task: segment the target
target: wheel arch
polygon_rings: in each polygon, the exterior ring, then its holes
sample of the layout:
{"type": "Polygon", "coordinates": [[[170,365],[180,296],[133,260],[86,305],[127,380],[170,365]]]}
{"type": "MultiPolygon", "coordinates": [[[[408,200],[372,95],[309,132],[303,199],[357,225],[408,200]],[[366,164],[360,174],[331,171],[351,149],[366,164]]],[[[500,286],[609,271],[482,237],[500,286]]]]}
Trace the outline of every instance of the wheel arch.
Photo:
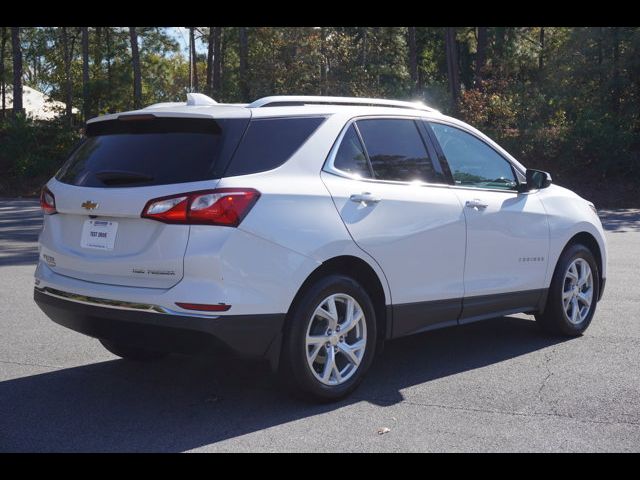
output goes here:
{"type": "Polygon", "coordinates": [[[361,258],[351,255],[342,255],[326,260],[312,272],[311,272],[298,290],[287,313],[287,317],[292,307],[307,290],[312,285],[319,279],[330,274],[343,274],[348,276],[361,283],[370,296],[376,312],[376,323],[379,341],[383,341],[387,338],[390,331],[391,322],[387,310],[387,296],[384,287],[383,281],[386,282],[386,279],[381,279],[375,269],[367,262],[361,258]]]}
{"type": "MultiPolygon", "coordinates": [[[[581,244],[587,247],[593,254],[596,260],[598,268],[598,278],[599,284],[602,288],[603,282],[603,274],[604,268],[602,251],[600,245],[595,237],[590,233],[586,231],[582,231],[575,234],[568,240],[563,248],[554,268],[557,268],[557,263],[564,252],[572,245],[581,244]]],[[[601,296],[603,289],[600,287],[600,296],[601,296]]]]}

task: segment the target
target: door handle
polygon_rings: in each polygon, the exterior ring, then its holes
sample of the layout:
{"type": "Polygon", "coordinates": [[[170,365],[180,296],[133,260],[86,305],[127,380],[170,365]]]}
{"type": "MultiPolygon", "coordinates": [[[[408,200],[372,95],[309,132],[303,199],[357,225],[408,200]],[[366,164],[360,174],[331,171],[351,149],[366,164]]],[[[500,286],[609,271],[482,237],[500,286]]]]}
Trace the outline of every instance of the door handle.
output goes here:
{"type": "Polygon", "coordinates": [[[481,200],[477,199],[472,199],[474,200],[466,201],[465,206],[468,208],[472,208],[478,211],[479,210],[483,210],[488,207],[488,204],[482,202],[481,200]]]}
{"type": "Polygon", "coordinates": [[[369,204],[374,204],[379,202],[382,200],[379,198],[374,196],[369,192],[364,192],[360,194],[353,194],[349,197],[350,201],[358,203],[369,204]]]}

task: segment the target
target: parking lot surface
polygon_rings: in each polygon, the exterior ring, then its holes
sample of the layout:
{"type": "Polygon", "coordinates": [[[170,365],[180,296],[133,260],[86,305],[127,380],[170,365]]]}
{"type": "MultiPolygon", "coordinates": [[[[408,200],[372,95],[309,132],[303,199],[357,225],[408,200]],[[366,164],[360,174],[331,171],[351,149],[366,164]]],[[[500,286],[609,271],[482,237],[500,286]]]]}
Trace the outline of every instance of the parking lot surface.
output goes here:
{"type": "Polygon", "coordinates": [[[53,324],[32,301],[33,274],[38,255],[36,241],[41,221],[38,205],[34,200],[0,200],[0,451],[143,451],[166,452],[199,451],[301,451],[322,452],[389,451],[640,451],[640,210],[601,211],[611,254],[605,295],[585,336],[573,339],[549,338],[540,333],[531,316],[517,315],[401,339],[388,344],[359,389],[348,399],[332,405],[313,405],[293,399],[280,390],[266,365],[216,356],[172,357],[153,364],[132,364],[111,355],[95,340],[53,324]]]}

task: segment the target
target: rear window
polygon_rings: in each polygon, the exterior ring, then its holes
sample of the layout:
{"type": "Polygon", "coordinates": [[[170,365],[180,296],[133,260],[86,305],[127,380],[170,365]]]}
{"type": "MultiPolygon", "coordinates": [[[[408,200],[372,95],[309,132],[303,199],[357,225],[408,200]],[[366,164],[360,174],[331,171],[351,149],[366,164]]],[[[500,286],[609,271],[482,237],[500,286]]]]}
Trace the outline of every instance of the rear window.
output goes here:
{"type": "Polygon", "coordinates": [[[324,117],[292,117],[288,118],[277,118],[253,119],[248,128],[229,167],[224,176],[235,176],[261,172],[273,169],[282,165],[297,151],[326,118],[324,117]]]}
{"type": "Polygon", "coordinates": [[[122,187],[159,185],[207,180],[221,177],[248,123],[248,119],[151,118],[140,120],[110,120],[87,125],[87,137],[81,145],[75,149],[56,176],[59,181],[73,185],[91,187],[122,187]]]}

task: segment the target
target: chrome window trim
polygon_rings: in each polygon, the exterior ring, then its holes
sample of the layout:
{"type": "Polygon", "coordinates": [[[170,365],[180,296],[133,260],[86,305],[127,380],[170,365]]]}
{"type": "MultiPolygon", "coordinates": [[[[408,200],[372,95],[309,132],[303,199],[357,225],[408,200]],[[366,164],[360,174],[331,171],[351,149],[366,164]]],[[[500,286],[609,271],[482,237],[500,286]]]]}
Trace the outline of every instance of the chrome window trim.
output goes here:
{"type": "Polygon", "coordinates": [[[63,291],[49,287],[34,287],[36,291],[57,298],[85,305],[122,310],[143,312],[159,314],[185,316],[215,319],[220,317],[218,315],[214,316],[201,314],[180,312],[156,305],[92,297],[74,293],[63,291]]]}
{"type": "MultiPolygon", "coordinates": [[[[341,177],[353,180],[384,184],[412,186],[416,185],[423,186],[448,187],[452,185],[445,183],[433,183],[418,181],[410,182],[386,180],[371,178],[365,178],[345,172],[335,167],[334,162],[338,150],[347,131],[352,124],[359,120],[378,119],[400,119],[416,121],[425,119],[421,116],[401,115],[365,115],[351,118],[343,127],[332,147],[322,167],[322,171],[341,177]]],[[[355,129],[366,152],[366,146],[360,135],[356,124],[355,129]]],[[[434,161],[429,155],[429,159],[432,163],[434,161]]]]}

